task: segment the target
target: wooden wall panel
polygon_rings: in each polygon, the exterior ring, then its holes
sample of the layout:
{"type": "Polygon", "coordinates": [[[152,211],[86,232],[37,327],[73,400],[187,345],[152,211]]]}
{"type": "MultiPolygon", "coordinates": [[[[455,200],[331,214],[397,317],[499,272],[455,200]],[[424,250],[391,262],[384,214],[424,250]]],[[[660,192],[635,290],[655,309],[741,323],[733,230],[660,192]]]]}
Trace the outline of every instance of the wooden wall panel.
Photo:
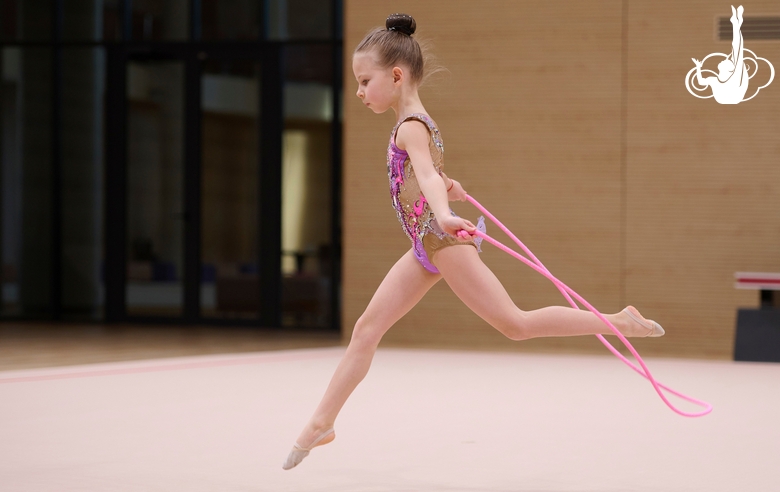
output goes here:
{"type": "MultiPolygon", "coordinates": [[[[716,17],[731,16],[729,5],[713,1],[665,2],[629,2],[628,20],[627,219],[626,279],[627,298],[640,300],[650,314],[662,320],[669,329],[660,346],[671,352],[721,358],[732,357],[736,308],[757,305],[758,295],[756,291],[739,291],[733,288],[734,271],[776,271],[780,266],[780,96],[776,81],[752,100],[735,105],[720,105],[712,99],[695,99],[684,87],[684,75],[694,66],[690,58],[701,59],[713,52],[730,53],[732,42],[716,40],[714,28],[716,17]]],[[[780,67],[780,43],[748,41],[744,45],[780,67]]],[[[780,13],[778,2],[751,2],[745,15],[780,13]]]]}
{"type": "MultiPolygon", "coordinates": [[[[714,16],[728,14],[718,2],[549,1],[433,2],[354,0],[345,2],[344,269],[344,333],[346,337],[389,267],[410,247],[390,206],[385,164],[385,150],[394,115],[377,116],[358,103],[350,61],[353,48],[371,26],[382,25],[387,14],[399,11],[415,15],[419,36],[433,42],[435,54],[448,71],[420,91],[424,104],[441,128],[445,145],[445,170],[527,242],[552,271],[606,313],[632,303],[668,327],[668,336],[636,345],[649,354],[730,357],[736,305],[755,305],[756,294],[733,290],[731,278],[735,270],[772,269],[780,260],[773,249],[778,243],[777,190],[778,132],[777,92],[771,85],[754,101],[728,107],[689,96],[682,83],[692,58],[729,49],[728,42],[714,41],[714,16]]],[[[386,343],[535,350],[604,351],[593,337],[508,342],[464,307],[442,282],[385,336],[386,343]]],[[[525,310],[565,302],[546,279],[486,244],[482,258],[497,274],[516,303],[525,310]]],[[[779,61],[778,43],[761,43],[760,55],[779,61]]],[[[468,204],[453,204],[457,213],[476,220],[477,212],[468,204]]],[[[752,6],[753,11],[772,12],[768,1],[752,6]]]]}

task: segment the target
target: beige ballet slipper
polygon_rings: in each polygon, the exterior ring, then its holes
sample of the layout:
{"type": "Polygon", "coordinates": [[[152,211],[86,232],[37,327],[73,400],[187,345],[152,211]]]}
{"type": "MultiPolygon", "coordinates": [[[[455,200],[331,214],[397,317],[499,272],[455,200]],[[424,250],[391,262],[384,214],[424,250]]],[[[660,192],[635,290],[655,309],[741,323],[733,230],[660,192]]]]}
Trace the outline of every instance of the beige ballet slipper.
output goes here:
{"type": "Polygon", "coordinates": [[[308,448],[304,448],[297,443],[295,443],[286,460],[283,466],[283,470],[288,470],[298,465],[309,453],[316,446],[324,439],[334,433],[334,429],[330,428],[321,434],[310,444],[308,448]]]}
{"type": "Polygon", "coordinates": [[[643,327],[647,328],[650,331],[643,337],[659,337],[665,335],[665,330],[656,322],[652,320],[644,320],[636,315],[627,307],[623,311],[628,314],[631,319],[635,321],[643,327]]]}

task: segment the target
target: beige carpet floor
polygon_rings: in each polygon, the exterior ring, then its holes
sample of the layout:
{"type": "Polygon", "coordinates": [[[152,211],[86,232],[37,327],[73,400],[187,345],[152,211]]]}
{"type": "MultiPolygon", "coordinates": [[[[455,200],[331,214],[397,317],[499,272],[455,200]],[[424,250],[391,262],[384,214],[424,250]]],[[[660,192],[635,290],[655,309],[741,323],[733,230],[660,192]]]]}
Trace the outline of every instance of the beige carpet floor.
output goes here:
{"type": "Polygon", "coordinates": [[[9,371],[0,372],[0,491],[317,491],[321,492],[426,491],[480,492],[549,491],[780,491],[780,364],[648,359],[653,375],[671,387],[714,404],[714,413],[699,419],[682,418],[665,407],[647,382],[611,356],[575,356],[391,349],[380,349],[368,376],[347,403],[336,425],[338,437],[332,444],[318,448],[297,468],[284,472],[280,466],[299,431],[318,402],[344,349],[334,348],[201,356],[9,371]]]}

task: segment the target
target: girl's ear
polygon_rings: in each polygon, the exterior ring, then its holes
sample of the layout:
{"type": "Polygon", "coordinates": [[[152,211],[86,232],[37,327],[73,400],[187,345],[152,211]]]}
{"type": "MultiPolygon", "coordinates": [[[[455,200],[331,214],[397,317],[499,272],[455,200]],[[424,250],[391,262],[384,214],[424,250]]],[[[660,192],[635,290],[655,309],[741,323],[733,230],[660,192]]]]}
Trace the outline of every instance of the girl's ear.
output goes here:
{"type": "Polygon", "coordinates": [[[392,72],[393,78],[393,82],[396,83],[403,81],[404,75],[403,69],[397,66],[393,68],[392,72]]]}

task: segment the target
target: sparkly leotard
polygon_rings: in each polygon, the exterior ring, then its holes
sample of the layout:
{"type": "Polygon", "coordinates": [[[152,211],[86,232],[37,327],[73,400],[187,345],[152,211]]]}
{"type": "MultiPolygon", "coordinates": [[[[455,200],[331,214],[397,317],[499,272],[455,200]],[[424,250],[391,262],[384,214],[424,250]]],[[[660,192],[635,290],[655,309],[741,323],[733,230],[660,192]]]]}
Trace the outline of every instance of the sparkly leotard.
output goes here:
{"type": "Polygon", "coordinates": [[[396,124],[391,133],[387,154],[388,173],[392,203],[404,231],[412,243],[412,249],[417,259],[425,269],[433,273],[440,273],[432,262],[434,255],[446,246],[469,244],[478,248],[478,244],[473,241],[462,241],[442,231],[435,219],[434,215],[421,191],[408,155],[406,151],[398,148],[395,143],[395,135],[400,125],[406,121],[415,119],[421,121],[428,127],[431,136],[429,147],[435,170],[441,175],[443,167],[443,145],[438,128],[428,115],[416,113],[407,116],[396,124]]]}

